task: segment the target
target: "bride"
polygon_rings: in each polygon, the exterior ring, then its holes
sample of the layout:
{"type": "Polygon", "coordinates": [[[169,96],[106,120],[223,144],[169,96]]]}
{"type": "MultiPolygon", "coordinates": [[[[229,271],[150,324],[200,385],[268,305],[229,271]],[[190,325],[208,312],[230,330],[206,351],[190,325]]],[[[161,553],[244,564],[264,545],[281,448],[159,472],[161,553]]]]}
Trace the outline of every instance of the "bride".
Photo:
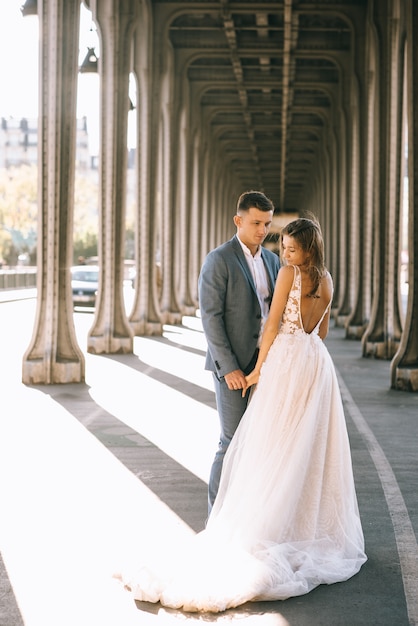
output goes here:
{"type": "Polygon", "coordinates": [[[285,226],[281,234],[281,252],[286,265],[280,269],[255,368],[246,378],[247,388],[255,385],[251,400],[226,454],[218,494],[205,529],[192,538],[189,544],[181,546],[181,556],[154,566],[139,563],[135,574],[122,575],[122,580],[139,601],[161,602],[164,606],[191,611],[222,611],[250,601],[281,600],[307,593],[319,585],[344,581],[356,574],[366,560],[363,534],[355,491],[349,443],[341,398],[333,363],[323,341],[327,334],[333,293],[332,279],[325,267],[322,233],[317,220],[300,218],[285,226]]]}

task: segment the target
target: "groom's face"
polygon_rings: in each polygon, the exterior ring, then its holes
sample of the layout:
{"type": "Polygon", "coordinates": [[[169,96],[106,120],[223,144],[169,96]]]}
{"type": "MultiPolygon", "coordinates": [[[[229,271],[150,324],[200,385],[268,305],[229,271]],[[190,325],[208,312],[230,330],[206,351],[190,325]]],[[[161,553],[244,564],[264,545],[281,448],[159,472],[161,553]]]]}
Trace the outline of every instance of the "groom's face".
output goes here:
{"type": "Polygon", "coordinates": [[[234,222],[237,228],[237,233],[242,242],[254,253],[256,252],[258,248],[264,241],[271,227],[273,215],[273,211],[262,211],[257,208],[253,207],[246,211],[239,211],[234,217],[234,222]]]}

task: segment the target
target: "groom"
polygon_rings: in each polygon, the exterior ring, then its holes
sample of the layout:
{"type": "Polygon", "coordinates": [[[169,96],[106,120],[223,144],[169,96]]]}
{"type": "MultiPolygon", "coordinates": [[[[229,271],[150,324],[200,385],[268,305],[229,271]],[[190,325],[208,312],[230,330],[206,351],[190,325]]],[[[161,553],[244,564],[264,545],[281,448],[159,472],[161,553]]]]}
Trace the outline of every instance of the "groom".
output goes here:
{"type": "Polygon", "coordinates": [[[220,439],[210,474],[208,493],[208,510],[210,514],[218,490],[224,455],[248,403],[249,390],[243,399],[240,391],[245,383],[245,377],[253,368],[256,362],[263,324],[267,317],[276,279],[280,265],[278,255],[261,246],[271,227],[274,209],[272,201],[259,191],[247,191],[239,197],[234,221],[237,231],[233,238],[210,252],[203,263],[199,278],[199,302],[203,328],[208,346],[205,368],[213,372],[216,400],[220,423],[220,439]]]}

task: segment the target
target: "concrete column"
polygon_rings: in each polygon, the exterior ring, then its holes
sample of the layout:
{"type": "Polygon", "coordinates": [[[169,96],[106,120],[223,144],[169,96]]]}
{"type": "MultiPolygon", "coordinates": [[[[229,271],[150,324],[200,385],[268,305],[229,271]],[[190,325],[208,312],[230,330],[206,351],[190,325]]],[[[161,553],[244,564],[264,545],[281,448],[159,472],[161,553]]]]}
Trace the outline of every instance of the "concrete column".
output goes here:
{"type": "Polygon", "coordinates": [[[127,158],[127,125],[129,105],[129,74],[131,67],[131,53],[135,12],[135,2],[131,0],[104,0],[92,4],[92,12],[101,32],[101,52],[99,64],[101,84],[100,188],[99,205],[99,249],[100,283],[95,319],[88,335],[88,351],[95,354],[110,353],[129,353],[133,351],[133,333],[126,316],[123,293],[127,158]]]}
{"type": "Polygon", "coordinates": [[[418,98],[418,6],[415,0],[407,0],[404,4],[405,10],[407,65],[406,79],[407,87],[408,156],[409,200],[408,225],[408,247],[409,251],[408,282],[409,291],[406,317],[399,347],[391,362],[391,388],[418,392],[418,386],[418,181],[418,112],[416,106],[418,98]]]}
{"type": "Polygon", "coordinates": [[[72,263],[73,212],[76,126],[76,95],[78,68],[79,0],[38,0],[38,9],[40,33],[40,69],[39,74],[40,96],[40,108],[38,132],[39,160],[39,188],[38,192],[39,206],[37,308],[34,331],[30,345],[23,358],[22,379],[25,384],[47,384],[83,382],[85,369],[84,357],[77,343],[74,327],[70,267],[72,263]]]}

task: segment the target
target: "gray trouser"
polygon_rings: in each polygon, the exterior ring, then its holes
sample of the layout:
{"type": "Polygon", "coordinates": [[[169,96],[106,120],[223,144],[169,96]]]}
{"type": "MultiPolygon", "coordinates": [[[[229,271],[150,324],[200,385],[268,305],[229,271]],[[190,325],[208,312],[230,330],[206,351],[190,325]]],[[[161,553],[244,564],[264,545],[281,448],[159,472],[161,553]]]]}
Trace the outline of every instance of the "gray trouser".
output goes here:
{"type": "Polygon", "coordinates": [[[243,415],[247,406],[249,394],[249,389],[243,399],[242,396],[242,390],[229,390],[224,379],[220,379],[213,373],[214,384],[216,397],[217,407],[220,423],[220,438],[217,451],[215,455],[210,474],[208,490],[208,514],[209,516],[216,497],[219,485],[223,461],[225,453],[243,415]]]}

